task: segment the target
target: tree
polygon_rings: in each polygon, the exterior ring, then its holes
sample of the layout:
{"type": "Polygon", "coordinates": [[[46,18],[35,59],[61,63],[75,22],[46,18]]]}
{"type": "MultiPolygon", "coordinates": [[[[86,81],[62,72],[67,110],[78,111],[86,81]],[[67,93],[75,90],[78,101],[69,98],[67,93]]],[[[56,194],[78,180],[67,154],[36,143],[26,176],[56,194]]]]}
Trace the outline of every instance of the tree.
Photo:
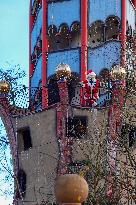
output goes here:
{"type": "MultiPolygon", "coordinates": [[[[9,141],[8,136],[4,127],[4,125],[1,120],[0,123],[0,179],[2,188],[0,188],[0,195],[2,195],[8,198],[12,197],[14,193],[14,179],[16,180],[13,172],[13,168],[12,159],[10,151],[10,145],[9,141]]],[[[23,86],[23,81],[26,75],[24,70],[21,69],[19,65],[11,66],[9,63],[7,69],[0,69],[0,80],[2,80],[7,81],[10,85],[10,89],[9,93],[3,96],[3,94],[0,94],[1,99],[3,99],[3,97],[7,97],[9,101],[9,103],[13,105],[14,106],[28,106],[28,93],[26,88],[24,84],[23,86]],[[24,99],[24,101],[21,100],[24,99]]]]}
{"type": "MultiPolygon", "coordinates": [[[[108,117],[104,116],[103,115],[101,121],[98,121],[99,117],[100,116],[96,116],[92,122],[91,127],[88,127],[88,134],[91,138],[84,140],[78,140],[78,145],[72,148],[78,152],[77,155],[83,155],[85,158],[76,164],[80,164],[75,172],[77,172],[81,175],[85,177],[88,182],[89,186],[89,194],[88,201],[84,204],[91,205],[99,205],[122,204],[124,205],[130,203],[130,201],[134,204],[136,201],[135,189],[136,190],[135,184],[136,156],[135,150],[136,136],[136,113],[135,109],[136,97],[136,93],[134,89],[134,83],[133,86],[127,87],[126,92],[125,99],[125,103],[122,109],[121,116],[122,121],[121,125],[118,130],[115,130],[116,134],[116,139],[112,140],[108,137],[107,129],[108,125],[107,121],[108,117]]],[[[105,110],[105,114],[108,109],[106,106],[105,110]]]]}
{"type": "Polygon", "coordinates": [[[0,68],[0,80],[4,80],[8,82],[10,85],[10,90],[8,94],[8,98],[11,104],[21,107],[23,106],[26,107],[28,106],[28,90],[24,83],[24,78],[25,80],[26,75],[25,71],[21,69],[22,68],[18,65],[10,66],[12,65],[8,64],[9,67],[6,69],[4,69],[0,68]]]}

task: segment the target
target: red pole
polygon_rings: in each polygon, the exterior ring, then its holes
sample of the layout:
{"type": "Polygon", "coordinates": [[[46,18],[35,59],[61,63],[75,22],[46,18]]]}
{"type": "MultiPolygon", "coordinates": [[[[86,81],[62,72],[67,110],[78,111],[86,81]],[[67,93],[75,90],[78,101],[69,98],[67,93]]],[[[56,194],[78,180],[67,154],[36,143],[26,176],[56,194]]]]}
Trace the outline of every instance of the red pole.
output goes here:
{"type": "Polygon", "coordinates": [[[87,65],[87,53],[88,37],[88,24],[87,26],[88,18],[88,0],[81,0],[81,81],[84,81],[86,77],[87,65]]]}
{"type": "Polygon", "coordinates": [[[46,84],[47,74],[47,56],[48,48],[47,33],[46,31],[47,27],[47,2],[46,0],[42,0],[42,9],[43,7],[42,14],[42,109],[46,108],[48,104],[47,97],[47,88],[45,88],[46,84]]]}
{"type": "Polygon", "coordinates": [[[122,56],[121,63],[123,67],[125,65],[126,57],[126,51],[125,53],[126,47],[126,1],[124,0],[122,0],[122,21],[121,19],[122,25],[121,37],[122,49],[122,56]]]}
{"type": "Polygon", "coordinates": [[[31,32],[32,28],[31,30],[32,26],[32,22],[31,13],[32,4],[32,0],[30,0],[30,4],[29,13],[29,78],[30,80],[31,72],[31,32]]]}
{"type": "MultiPolygon", "coordinates": [[[[88,0],[81,0],[81,6],[80,4],[81,8],[81,63],[80,67],[81,71],[81,81],[85,81],[86,77],[87,67],[87,53],[88,37],[88,23],[87,25],[88,19],[88,0]]],[[[81,99],[80,97],[81,105],[85,106],[85,100],[83,98],[83,94],[84,90],[82,89],[80,93],[81,99]]]]}
{"type": "Polygon", "coordinates": [[[29,99],[31,99],[31,79],[30,81],[33,71],[33,66],[31,58],[31,35],[33,23],[33,17],[31,13],[32,7],[32,0],[30,0],[29,15],[29,99]]]}
{"type": "Polygon", "coordinates": [[[30,0],[30,4],[29,15],[29,78],[30,78],[33,72],[33,65],[31,61],[31,34],[34,20],[34,16],[31,14],[32,6],[32,0],[30,0]]]}

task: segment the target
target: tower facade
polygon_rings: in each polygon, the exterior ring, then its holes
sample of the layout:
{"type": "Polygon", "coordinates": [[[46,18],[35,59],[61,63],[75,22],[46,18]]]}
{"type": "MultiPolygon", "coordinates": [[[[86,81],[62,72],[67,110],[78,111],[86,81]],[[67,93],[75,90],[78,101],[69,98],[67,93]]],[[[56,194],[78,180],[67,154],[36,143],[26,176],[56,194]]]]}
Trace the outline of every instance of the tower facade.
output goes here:
{"type": "MultiPolygon", "coordinates": [[[[73,73],[76,73],[79,77],[81,81],[85,80],[86,70],[91,69],[98,75],[102,73],[104,69],[110,70],[113,65],[121,64],[125,64],[125,51],[126,33],[133,33],[135,29],[135,1],[131,1],[111,0],[109,3],[109,0],[102,2],[98,0],[94,1],[83,0],[79,1],[80,0],[49,1],[51,0],[43,1],[31,1],[30,6],[30,78],[31,98],[33,106],[41,109],[54,103],[54,99],[50,99],[51,95],[50,86],[48,87],[47,85],[49,81],[55,73],[55,69],[61,62],[69,65],[73,73]],[[41,87],[42,93],[40,100],[35,101],[38,91],[37,87],[41,87]]],[[[105,100],[103,96],[103,99],[101,103],[105,100]]]]}
{"type": "MultiPolygon", "coordinates": [[[[20,111],[16,117],[12,119],[17,134],[18,154],[18,179],[20,191],[16,193],[16,201],[18,204],[33,205],[46,203],[51,204],[56,203],[54,197],[53,191],[54,181],[58,174],[64,174],[69,172],[70,168],[74,166],[74,168],[82,162],[84,158],[83,149],[78,148],[79,142],[84,144],[95,137],[96,130],[102,133],[103,138],[108,135],[106,127],[109,122],[109,127],[115,130],[120,126],[121,114],[115,102],[116,91],[111,95],[109,92],[112,86],[108,76],[105,80],[104,75],[109,76],[110,70],[115,66],[125,66],[129,59],[127,54],[131,54],[131,49],[126,47],[126,43],[129,38],[134,39],[135,33],[135,11],[136,1],[124,0],[30,0],[30,54],[30,68],[29,75],[30,97],[30,110],[20,111]],[[87,71],[91,69],[94,71],[99,79],[101,85],[105,82],[106,89],[100,88],[99,97],[96,108],[97,112],[83,105],[82,100],[84,90],[81,90],[80,82],[85,82],[87,71]],[[55,70],[64,65],[71,69],[71,78],[58,81],[55,70]],[[104,106],[111,100],[110,106],[104,106]],[[115,109],[116,115],[113,115],[115,109]]],[[[124,103],[122,94],[118,99],[121,105],[124,103]]],[[[133,63],[128,69],[134,70],[133,63]]],[[[111,139],[115,137],[111,131],[111,139]]]]}

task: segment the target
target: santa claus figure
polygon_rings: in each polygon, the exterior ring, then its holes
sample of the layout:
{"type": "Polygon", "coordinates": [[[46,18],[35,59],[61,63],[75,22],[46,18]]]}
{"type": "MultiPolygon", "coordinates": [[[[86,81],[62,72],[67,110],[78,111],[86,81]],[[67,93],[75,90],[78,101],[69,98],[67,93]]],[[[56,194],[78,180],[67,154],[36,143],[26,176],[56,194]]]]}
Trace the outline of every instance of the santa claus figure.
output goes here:
{"type": "Polygon", "coordinates": [[[85,81],[81,83],[82,87],[84,88],[83,91],[83,97],[86,102],[86,105],[92,106],[93,107],[97,105],[97,103],[96,103],[99,98],[99,90],[100,84],[98,79],[96,79],[96,75],[92,70],[88,70],[87,72],[86,79],[85,81]]]}

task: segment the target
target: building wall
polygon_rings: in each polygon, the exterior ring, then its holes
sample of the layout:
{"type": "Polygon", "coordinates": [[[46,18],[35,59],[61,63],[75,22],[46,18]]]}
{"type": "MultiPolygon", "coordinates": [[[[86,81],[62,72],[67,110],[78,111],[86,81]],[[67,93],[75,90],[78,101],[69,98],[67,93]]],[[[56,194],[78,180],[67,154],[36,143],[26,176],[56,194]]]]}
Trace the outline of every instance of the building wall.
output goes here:
{"type": "Polygon", "coordinates": [[[84,139],[75,139],[72,147],[72,156],[73,162],[76,161],[80,161],[89,159],[91,157],[92,157],[91,159],[94,160],[94,155],[95,153],[98,154],[97,152],[98,144],[99,146],[101,141],[102,142],[105,138],[106,140],[107,134],[108,116],[108,109],[100,110],[89,111],[89,110],[74,109],[74,113],[73,111],[74,116],[87,116],[88,121],[87,128],[87,137],[84,139]]]}
{"type": "MultiPolygon", "coordinates": [[[[20,205],[24,204],[29,205],[29,204],[34,205],[37,203],[41,203],[42,199],[48,200],[49,197],[51,202],[53,201],[53,194],[54,180],[56,176],[58,160],[59,158],[59,151],[58,144],[56,136],[56,113],[55,109],[50,109],[52,110],[48,110],[19,118],[16,120],[17,124],[15,125],[16,131],[21,128],[28,127],[29,125],[32,141],[32,148],[28,150],[19,152],[19,167],[25,171],[27,179],[26,188],[26,195],[23,202],[20,201],[19,204],[20,205]]],[[[15,124],[15,120],[14,121],[15,124]]]]}
{"type": "Polygon", "coordinates": [[[94,22],[98,20],[100,20],[105,21],[107,17],[112,16],[118,16],[121,20],[121,0],[103,0],[105,1],[99,0],[89,0],[89,25],[90,25],[94,22]]]}
{"type": "Polygon", "coordinates": [[[130,0],[127,0],[127,17],[128,25],[131,26],[134,31],[136,29],[135,24],[136,26],[136,11],[130,0]]]}
{"type": "Polygon", "coordinates": [[[110,70],[113,65],[114,64],[118,64],[120,63],[121,45],[120,41],[116,40],[110,40],[108,41],[102,45],[93,49],[89,48],[88,55],[88,66],[89,70],[90,68],[97,74],[104,68],[108,68],[110,70]]]}
{"type": "Polygon", "coordinates": [[[33,53],[35,45],[36,45],[37,39],[40,33],[40,31],[42,27],[42,7],[38,12],[36,20],[34,24],[34,26],[32,30],[31,37],[31,55],[33,53]]]}
{"type": "Polygon", "coordinates": [[[48,4],[48,8],[47,12],[48,16],[48,26],[52,25],[52,24],[57,26],[59,29],[59,26],[63,23],[67,23],[69,26],[69,28],[74,21],[79,21],[80,23],[80,0],[69,0],[71,1],[66,0],[64,1],[58,2],[51,4],[53,3],[48,4]]]}

